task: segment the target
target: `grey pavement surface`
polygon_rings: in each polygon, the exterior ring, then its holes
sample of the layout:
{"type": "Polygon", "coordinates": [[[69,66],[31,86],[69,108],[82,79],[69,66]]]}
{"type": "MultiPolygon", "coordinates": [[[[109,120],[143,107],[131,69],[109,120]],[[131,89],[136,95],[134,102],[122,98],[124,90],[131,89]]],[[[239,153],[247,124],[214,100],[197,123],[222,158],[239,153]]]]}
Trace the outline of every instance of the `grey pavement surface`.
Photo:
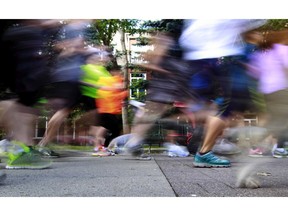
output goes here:
{"type": "MultiPolygon", "coordinates": [[[[152,154],[153,158],[151,161],[136,160],[129,156],[120,155],[105,157],[96,157],[90,156],[90,153],[84,152],[68,151],[70,152],[62,152],[63,157],[55,159],[53,164],[50,168],[41,170],[3,170],[7,173],[7,178],[4,183],[0,185],[0,197],[288,197],[288,183],[287,179],[288,173],[288,158],[278,159],[270,157],[262,158],[252,158],[241,156],[229,156],[232,163],[231,168],[196,168],[192,166],[193,156],[182,158],[176,157],[170,158],[164,153],[152,154]],[[261,183],[261,188],[255,189],[238,188],[235,186],[237,175],[242,166],[255,162],[259,163],[255,172],[261,183]]],[[[5,162],[2,158],[1,167],[4,167],[5,162]]]]}

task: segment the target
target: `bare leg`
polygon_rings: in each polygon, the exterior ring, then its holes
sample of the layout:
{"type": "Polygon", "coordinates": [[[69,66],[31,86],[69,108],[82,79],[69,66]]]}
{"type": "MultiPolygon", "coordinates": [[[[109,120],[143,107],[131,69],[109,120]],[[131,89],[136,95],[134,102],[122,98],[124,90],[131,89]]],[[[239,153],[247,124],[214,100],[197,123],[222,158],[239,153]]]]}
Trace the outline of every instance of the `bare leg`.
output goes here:
{"type": "Polygon", "coordinates": [[[30,113],[18,112],[16,116],[17,116],[17,123],[15,122],[14,126],[14,130],[13,137],[15,140],[20,141],[24,143],[28,146],[32,146],[33,144],[33,139],[34,127],[36,120],[38,116],[30,113]]]}
{"type": "Polygon", "coordinates": [[[153,125],[158,118],[160,118],[163,113],[172,107],[172,105],[168,104],[159,103],[155,102],[147,101],[145,106],[144,109],[144,113],[140,115],[135,117],[134,121],[134,125],[132,128],[131,132],[133,135],[125,145],[125,149],[129,152],[133,154],[134,154],[134,149],[137,155],[139,153],[139,149],[143,143],[142,143],[148,131],[153,125]]]}
{"type": "Polygon", "coordinates": [[[218,136],[222,134],[226,126],[225,122],[221,119],[217,117],[213,116],[209,117],[208,116],[206,127],[205,137],[203,143],[199,152],[201,153],[205,153],[212,150],[213,147],[218,136]]]}
{"type": "Polygon", "coordinates": [[[5,100],[0,102],[0,126],[4,129],[7,136],[7,137],[12,138],[13,134],[13,123],[15,123],[15,115],[14,115],[16,112],[16,104],[15,106],[16,101],[14,100],[5,100]]]}
{"type": "Polygon", "coordinates": [[[59,110],[54,114],[50,120],[49,119],[48,125],[43,138],[39,143],[40,148],[45,146],[55,138],[59,129],[61,125],[67,117],[69,114],[71,110],[69,108],[65,108],[60,110],[59,110]]]}
{"type": "Polygon", "coordinates": [[[33,144],[33,140],[34,124],[37,118],[37,110],[33,108],[25,106],[16,102],[17,101],[3,101],[1,105],[1,110],[2,108],[1,115],[1,121],[11,139],[19,141],[29,146],[33,144]]]}
{"type": "Polygon", "coordinates": [[[104,146],[105,140],[105,136],[107,132],[107,129],[101,126],[97,127],[96,128],[96,133],[94,145],[95,149],[100,148],[102,146],[104,146]]]}

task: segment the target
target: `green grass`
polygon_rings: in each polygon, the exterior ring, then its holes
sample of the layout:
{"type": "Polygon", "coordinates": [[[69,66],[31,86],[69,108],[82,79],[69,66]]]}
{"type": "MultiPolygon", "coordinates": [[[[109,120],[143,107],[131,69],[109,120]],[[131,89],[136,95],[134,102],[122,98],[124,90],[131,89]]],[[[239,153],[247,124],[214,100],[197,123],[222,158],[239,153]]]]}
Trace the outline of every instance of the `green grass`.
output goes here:
{"type": "MultiPolygon", "coordinates": [[[[49,147],[50,148],[56,151],[67,150],[85,151],[91,151],[93,150],[93,146],[90,145],[90,146],[73,145],[69,144],[58,144],[52,143],[54,144],[50,144],[49,147]]],[[[152,145],[151,150],[152,151],[164,151],[165,149],[164,147],[157,145],[152,145]]],[[[144,150],[149,150],[149,146],[148,145],[144,145],[144,150]]]]}
{"type": "Polygon", "coordinates": [[[78,145],[64,144],[60,143],[62,144],[50,144],[49,147],[50,148],[56,151],[58,150],[62,151],[60,150],[71,150],[86,151],[92,151],[93,147],[94,146],[84,146],[78,145]]]}

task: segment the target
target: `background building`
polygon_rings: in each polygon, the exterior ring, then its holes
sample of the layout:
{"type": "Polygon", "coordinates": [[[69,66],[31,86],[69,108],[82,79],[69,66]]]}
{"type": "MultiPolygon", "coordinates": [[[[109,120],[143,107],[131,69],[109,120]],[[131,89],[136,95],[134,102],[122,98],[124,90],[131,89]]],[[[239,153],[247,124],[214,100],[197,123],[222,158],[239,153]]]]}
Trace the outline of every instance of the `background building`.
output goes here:
{"type": "MultiPolygon", "coordinates": [[[[150,51],[154,49],[153,45],[139,45],[139,43],[138,39],[140,38],[139,34],[132,35],[128,33],[125,33],[125,48],[127,52],[127,57],[129,68],[129,75],[128,73],[129,81],[129,86],[130,86],[142,80],[146,80],[149,79],[149,71],[142,69],[136,66],[143,64],[148,62],[144,60],[143,55],[148,51],[150,51]]],[[[115,36],[112,43],[113,43],[114,47],[114,54],[119,53],[123,53],[124,51],[123,44],[122,46],[121,39],[121,35],[118,31],[115,36]]],[[[130,89],[130,99],[137,99],[139,95],[145,91],[145,89],[141,89],[138,88],[134,89],[130,89]]],[[[121,55],[123,56],[117,57],[117,61],[118,65],[120,65],[124,67],[126,63],[126,56],[121,55]]],[[[152,37],[148,34],[144,34],[140,37],[147,37],[147,38],[152,37]]]]}

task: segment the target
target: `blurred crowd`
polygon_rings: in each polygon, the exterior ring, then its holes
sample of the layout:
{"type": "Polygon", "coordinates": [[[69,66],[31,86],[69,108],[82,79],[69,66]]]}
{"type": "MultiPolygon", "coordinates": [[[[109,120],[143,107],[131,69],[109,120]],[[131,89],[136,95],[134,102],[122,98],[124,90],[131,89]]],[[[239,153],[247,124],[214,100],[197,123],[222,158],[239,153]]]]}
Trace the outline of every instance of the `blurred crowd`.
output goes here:
{"type": "Polygon", "coordinates": [[[82,105],[82,110],[95,118],[91,126],[90,133],[94,136],[95,151],[99,149],[104,145],[103,140],[107,131],[111,132],[111,139],[119,135],[121,131],[121,124],[119,116],[122,110],[122,102],[127,96],[127,92],[124,88],[121,70],[119,67],[111,67],[109,72],[106,67],[111,58],[111,54],[105,46],[88,46],[85,35],[91,20],[42,20],[15,20],[3,31],[1,39],[2,65],[1,84],[5,90],[13,93],[13,99],[1,100],[1,126],[5,129],[6,141],[13,145],[20,146],[16,151],[12,148],[8,148],[7,154],[8,158],[6,168],[15,169],[27,168],[32,169],[39,169],[49,167],[52,161],[50,157],[59,157],[59,154],[46,147],[54,140],[61,125],[77,105],[82,105]],[[33,139],[33,132],[35,125],[35,121],[44,109],[48,111],[49,121],[43,139],[37,144],[33,139]]]}
{"type": "Polygon", "coordinates": [[[52,162],[51,157],[59,157],[59,154],[48,148],[49,143],[53,142],[62,123],[78,104],[84,104],[85,114],[92,113],[95,118],[89,132],[94,139],[93,155],[98,156],[112,155],[118,139],[123,151],[135,157],[152,159],[144,153],[143,146],[151,129],[156,122],[176,107],[189,120],[192,131],[192,135],[186,143],[190,154],[193,154],[193,163],[195,167],[231,167],[230,161],[215,154],[225,152],[229,147],[238,153],[245,143],[223,141],[230,128],[241,126],[246,112],[253,113],[257,116],[261,134],[253,145],[246,146],[250,155],[260,156],[268,153],[276,157],[288,157],[288,153],[284,147],[287,121],[288,51],[286,32],[276,32],[268,38],[259,28],[265,24],[265,20],[236,19],[214,20],[183,20],[181,28],[165,32],[155,33],[153,40],[154,50],[145,56],[148,63],[140,66],[153,73],[148,86],[145,104],[139,106],[132,123],[131,134],[122,136],[121,123],[122,102],[128,97],[128,91],[124,87],[123,78],[120,67],[115,66],[108,70],[106,66],[112,56],[108,49],[102,46],[96,47],[87,46],[85,35],[88,26],[94,20],[16,20],[1,31],[1,88],[13,94],[13,98],[0,101],[0,125],[5,128],[7,142],[18,147],[7,150],[8,158],[6,168],[15,169],[42,169],[50,166],[52,162]],[[43,139],[36,145],[33,140],[33,131],[35,119],[39,116],[43,108],[40,104],[45,99],[45,109],[49,110],[49,122],[43,139]],[[109,142],[113,139],[113,147],[109,148],[109,142]],[[105,139],[108,132],[110,133],[110,140],[105,139]]]}

